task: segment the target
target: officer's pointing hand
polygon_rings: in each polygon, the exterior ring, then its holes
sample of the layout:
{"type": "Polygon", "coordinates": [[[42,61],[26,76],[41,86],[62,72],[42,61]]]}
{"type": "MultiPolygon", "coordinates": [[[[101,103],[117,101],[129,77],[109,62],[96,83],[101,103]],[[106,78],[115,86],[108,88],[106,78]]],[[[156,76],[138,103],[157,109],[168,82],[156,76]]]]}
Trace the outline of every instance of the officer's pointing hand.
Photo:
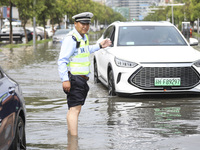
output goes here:
{"type": "Polygon", "coordinates": [[[105,39],[100,43],[103,49],[104,48],[105,48],[111,45],[112,43],[110,39],[105,39]]]}

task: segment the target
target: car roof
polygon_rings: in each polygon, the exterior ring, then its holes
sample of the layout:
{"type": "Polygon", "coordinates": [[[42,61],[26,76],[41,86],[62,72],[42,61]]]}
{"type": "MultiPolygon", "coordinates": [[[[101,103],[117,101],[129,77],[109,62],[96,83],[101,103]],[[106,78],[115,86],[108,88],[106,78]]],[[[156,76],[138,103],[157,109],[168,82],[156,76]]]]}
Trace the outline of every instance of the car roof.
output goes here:
{"type": "Polygon", "coordinates": [[[117,22],[114,22],[110,25],[123,26],[173,26],[173,24],[169,23],[171,22],[163,21],[139,21],[125,22],[115,21],[117,22]]]}
{"type": "Polygon", "coordinates": [[[59,31],[57,30],[62,31],[66,31],[67,30],[67,31],[71,29],[57,29],[56,31],[59,31]]]}
{"type": "Polygon", "coordinates": [[[58,32],[67,31],[71,31],[71,29],[58,29],[54,32],[58,32]]]}

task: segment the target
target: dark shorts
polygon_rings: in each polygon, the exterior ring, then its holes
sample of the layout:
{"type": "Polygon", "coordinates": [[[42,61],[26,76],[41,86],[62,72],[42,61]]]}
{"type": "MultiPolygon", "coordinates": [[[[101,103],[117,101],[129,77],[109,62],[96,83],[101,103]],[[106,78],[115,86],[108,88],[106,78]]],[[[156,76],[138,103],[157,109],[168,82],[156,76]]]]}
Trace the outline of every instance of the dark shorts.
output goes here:
{"type": "Polygon", "coordinates": [[[67,93],[67,98],[68,108],[80,105],[84,105],[86,97],[87,97],[87,94],[89,90],[89,87],[87,83],[87,80],[80,76],[76,75],[71,75],[71,74],[69,75],[71,86],[70,91],[71,92],[67,93]]]}

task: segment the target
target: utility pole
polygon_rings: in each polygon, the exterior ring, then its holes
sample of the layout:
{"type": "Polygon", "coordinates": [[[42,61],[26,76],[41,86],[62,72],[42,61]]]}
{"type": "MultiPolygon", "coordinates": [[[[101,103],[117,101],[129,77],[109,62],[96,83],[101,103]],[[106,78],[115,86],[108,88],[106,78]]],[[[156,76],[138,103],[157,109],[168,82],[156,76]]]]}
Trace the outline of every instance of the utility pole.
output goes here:
{"type": "Polygon", "coordinates": [[[35,51],[36,45],[36,33],[35,29],[36,23],[35,13],[36,11],[35,10],[36,0],[33,1],[34,11],[33,24],[33,48],[35,51]]]}
{"type": "Polygon", "coordinates": [[[11,1],[11,0],[10,1],[10,8],[9,12],[10,14],[9,18],[10,24],[10,36],[9,34],[10,38],[10,44],[13,44],[13,34],[12,21],[12,5],[13,5],[11,1]]]}
{"type": "Polygon", "coordinates": [[[186,4],[184,3],[173,4],[173,0],[171,4],[162,4],[157,6],[171,6],[172,8],[171,7],[172,14],[172,18],[171,21],[172,19],[172,24],[174,24],[174,16],[173,7],[176,6],[184,6],[186,4]]]}
{"type": "Polygon", "coordinates": [[[174,24],[174,16],[173,13],[174,15],[173,10],[173,5],[171,6],[172,10],[172,24],[174,24]]]}
{"type": "Polygon", "coordinates": [[[182,3],[178,4],[167,4],[164,6],[171,6],[172,8],[172,24],[174,24],[174,19],[173,6],[184,6],[185,4],[186,3],[182,3]]]}
{"type": "Polygon", "coordinates": [[[198,17],[197,22],[197,31],[198,35],[200,32],[199,28],[200,24],[199,25],[200,19],[198,17]]]}

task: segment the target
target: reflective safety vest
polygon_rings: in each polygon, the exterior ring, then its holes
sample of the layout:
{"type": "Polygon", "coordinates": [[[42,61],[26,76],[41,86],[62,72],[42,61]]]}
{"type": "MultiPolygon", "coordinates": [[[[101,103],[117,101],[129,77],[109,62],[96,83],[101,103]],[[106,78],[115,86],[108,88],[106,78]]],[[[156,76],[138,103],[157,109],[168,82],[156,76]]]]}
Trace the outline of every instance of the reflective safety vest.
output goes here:
{"type": "Polygon", "coordinates": [[[89,59],[90,53],[88,49],[89,45],[89,42],[88,37],[85,33],[87,40],[87,41],[82,40],[84,39],[78,39],[78,36],[74,33],[71,35],[75,37],[72,38],[78,43],[77,51],[78,49],[78,54],[74,56],[72,56],[70,57],[70,61],[67,65],[68,69],[71,73],[71,74],[76,75],[85,75],[89,74],[90,70],[90,63],[89,59]]]}

